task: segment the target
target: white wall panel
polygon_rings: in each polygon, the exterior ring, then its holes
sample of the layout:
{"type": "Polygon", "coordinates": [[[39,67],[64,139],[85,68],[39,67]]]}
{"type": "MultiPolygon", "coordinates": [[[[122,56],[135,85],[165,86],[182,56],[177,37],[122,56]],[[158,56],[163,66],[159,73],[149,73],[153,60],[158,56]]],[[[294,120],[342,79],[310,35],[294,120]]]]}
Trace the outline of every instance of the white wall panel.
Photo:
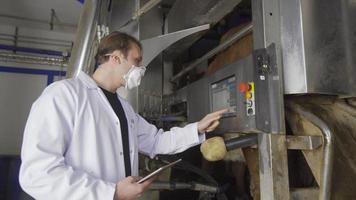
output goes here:
{"type": "Polygon", "coordinates": [[[32,104],[41,93],[47,84],[47,75],[18,74],[14,73],[0,72],[0,142],[0,154],[5,155],[16,155],[20,153],[20,149],[22,142],[22,137],[25,124],[32,104]]]}

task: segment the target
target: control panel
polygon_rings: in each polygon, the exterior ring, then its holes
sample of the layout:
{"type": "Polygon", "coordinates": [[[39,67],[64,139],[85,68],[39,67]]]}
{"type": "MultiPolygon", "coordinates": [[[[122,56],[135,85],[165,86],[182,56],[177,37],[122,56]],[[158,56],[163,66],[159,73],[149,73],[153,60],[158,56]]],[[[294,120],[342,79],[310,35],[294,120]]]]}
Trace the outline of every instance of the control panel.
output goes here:
{"type": "Polygon", "coordinates": [[[237,97],[236,82],[236,78],[235,76],[231,76],[219,81],[212,84],[211,85],[210,90],[211,98],[211,109],[213,112],[219,110],[228,108],[228,112],[224,113],[224,117],[233,116],[235,116],[237,111],[237,97]]]}
{"type": "Polygon", "coordinates": [[[244,59],[228,65],[211,75],[205,77],[187,86],[188,122],[194,122],[199,120],[208,113],[227,108],[228,112],[224,114],[220,120],[220,124],[214,133],[221,134],[231,132],[244,132],[248,133],[252,132],[256,132],[256,125],[255,121],[256,117],[255,96],[255,92],[256,88],[253,77],[253,62],[252,55],[244,59]]]}

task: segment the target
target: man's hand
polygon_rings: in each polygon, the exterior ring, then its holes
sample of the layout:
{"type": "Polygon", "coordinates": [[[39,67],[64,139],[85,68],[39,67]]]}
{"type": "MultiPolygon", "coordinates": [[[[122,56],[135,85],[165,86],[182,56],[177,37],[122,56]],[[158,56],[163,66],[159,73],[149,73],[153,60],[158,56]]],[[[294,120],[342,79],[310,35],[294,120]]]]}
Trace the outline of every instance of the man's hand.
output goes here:
{"type": "Polygon", "coordinates": [[[151,183],[153,182],[154,178],[149,179],[140,184],[139,184],[136,182],[140,179],[139,178],[130,176],[117,183],[114,198],[114,200],[133,200],[139,198],[151,183]]]}
{"type": "Polygon", "coordinates": [[[217,128],[219,124],[219,120],[222,116],[222,114],[228,111],[228,109],[224,109],[222,110],[221,110],[208,114],[202,119],[198,122],[198,129],[199,133],[211,132],[217,128]]]}

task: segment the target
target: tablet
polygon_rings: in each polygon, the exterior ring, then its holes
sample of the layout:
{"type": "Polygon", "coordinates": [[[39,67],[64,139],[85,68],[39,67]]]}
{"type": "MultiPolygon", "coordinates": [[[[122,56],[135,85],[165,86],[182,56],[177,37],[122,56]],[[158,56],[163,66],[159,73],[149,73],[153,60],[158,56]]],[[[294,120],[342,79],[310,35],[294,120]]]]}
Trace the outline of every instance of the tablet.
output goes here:
{"type": "Polygon", "coordinates": [[[163,171],[166,169],[170,168],[171,167],[181,161],[183,160],[181,159],[179,159],[175,161],[161,167],[154,171],[138,181],[137,183],[142,183],[147,180],[153,177],[158,175],[163,171]]]}

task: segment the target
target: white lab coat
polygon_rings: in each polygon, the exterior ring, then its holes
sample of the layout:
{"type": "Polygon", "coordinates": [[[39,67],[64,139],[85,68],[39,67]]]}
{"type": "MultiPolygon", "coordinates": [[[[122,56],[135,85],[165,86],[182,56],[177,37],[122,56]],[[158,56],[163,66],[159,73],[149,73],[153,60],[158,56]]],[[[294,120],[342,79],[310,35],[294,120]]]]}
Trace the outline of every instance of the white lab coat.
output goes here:
{"type": "MultiPolygon", "coordinates": [[[[42,94],[33,104],[25,129],[21,155],[22,161],[19,178],[22,188],[29,194],[37,199],[82,199],[89,200],[93,199],[108,200],[113,200],[116,183],[125,178],[123,152],[121,137],[120,121],[103,93],[94,80],[82,72],[79,77],[56,82],[47,87],[42,94]]],[[[157,154],[172,154],[184,151],[188,148],[201,143],[205,139],[205,135],[199,135],[197,131],[197,123],[189,124],[183,128],[173,128],[169,131],[158,130],[155,126],[150,124],[140,116],[136,114],[128,102],[119,97],[125,112],[128,121],[131,164],[133,177],[138,175],[138,151],[142,152],[152,158],[157,154]]]]}

